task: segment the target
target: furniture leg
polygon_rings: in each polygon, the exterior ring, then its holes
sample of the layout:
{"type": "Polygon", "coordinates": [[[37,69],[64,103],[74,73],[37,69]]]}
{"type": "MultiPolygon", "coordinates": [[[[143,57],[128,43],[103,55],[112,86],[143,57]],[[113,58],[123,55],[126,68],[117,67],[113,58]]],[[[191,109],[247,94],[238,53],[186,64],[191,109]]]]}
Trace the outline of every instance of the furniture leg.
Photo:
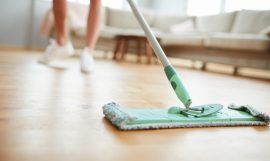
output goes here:
{"type": "Polygon", "coordinates": [[[128,51],[129,43],[129,39],[127,38],[122,40],[124,41],[123,47],[123,51],[121,57],[121,61],[124,60],[125,56],[125,55],[128,51]]]}
{"type": "Polygon", "coordinates": [[[234,66],[233,71],[233,75],[236,76],[238,75],[238,67],[234,66]]]}
{"type": "Polygon", "coordinates": [[[151,60],[153,52],[151,45],[148,43],[147,39],[145,39],[146,51],[147,60],[147,64],[151,64],[151,60]]]}
{"type": "Polygon", "coordinates": [[[207,66],[206,62],[202,62],[201,70],[205,71],[206,69],[206,64],[207,66]]]}
{"type": "Polygon", "coordinates": [[[117,37],[116,40],[116,44],[113,56],[113,59],[116,60],[118,52],[119,52],[120,45],[121,43],[121,39],[117,37]]]}
{"type": "Polygon", "coordinates": [[[120,60],[124,52],[125,43],[125,39],[122,38],[120,42],[119,49],[119,53],[118,51],[117,58],[115,59],[120,60]]]}
{"type": "Polygon", "coordinates": [[[138,38],[136,41],[137,45],[137,52],[136,50],[137,54],[137,63],[141,63],[141,39],[138,38]]]}

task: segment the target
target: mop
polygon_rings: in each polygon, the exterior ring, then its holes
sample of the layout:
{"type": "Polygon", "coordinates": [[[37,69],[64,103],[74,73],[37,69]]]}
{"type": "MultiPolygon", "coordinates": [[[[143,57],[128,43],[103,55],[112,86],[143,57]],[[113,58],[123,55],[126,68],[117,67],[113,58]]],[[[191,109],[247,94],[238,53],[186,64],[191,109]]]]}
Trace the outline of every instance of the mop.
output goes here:
{"type": "Polygon", "coordinates": [[[167,58],[164,52],[160,46],[157,40],[143,16],[134,3],[133,0],[127,0],[133,12],[144,32],[154,51],[164,68],[165,73],[176,95],[184,107],[173,106],[167,109],[151,108],[130,108],[122,107],[118,104],[113,102],[103,105],[103,112],[107,120],[117,127],[122,130],[152,129],[169,128],[178,128],[201,127],[233,126],[269,126],[269,116],[266,114],[258,111],[249,105],[241,106],[231,105],[227,107],[224,107],[220,104],[209,104],[191,107],[192,101],[187,90],[181,80],[179,76],[167,58]]]}

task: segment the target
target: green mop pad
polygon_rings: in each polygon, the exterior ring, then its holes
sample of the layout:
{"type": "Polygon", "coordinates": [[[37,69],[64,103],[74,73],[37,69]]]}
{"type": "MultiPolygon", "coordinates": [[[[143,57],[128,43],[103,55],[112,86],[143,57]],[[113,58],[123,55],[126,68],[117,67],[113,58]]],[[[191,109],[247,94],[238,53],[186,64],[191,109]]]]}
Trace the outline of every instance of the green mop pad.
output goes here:
{"type": "Polygon", "coordinates": [[[269,125],[269,116],[263,113],[259,112],[250,106],[239,106],[231,105],[227,108],[223,108],[222,105],[217,104],[209,105],[204,105],[204,107],[210,107],[210,110],[208,109],[202,112],[202,111],[187,110],[179,107],[172,107],[168,109],[159,109],[143,108],[137,109],[123,108],[119,105],[115,103],[109,103],[103,106],[103,112],[105,116],[111,123],[117,127],[122,130],[152,129],[169,128],[203,127],[228,126],[265,126],[269,125]]]}

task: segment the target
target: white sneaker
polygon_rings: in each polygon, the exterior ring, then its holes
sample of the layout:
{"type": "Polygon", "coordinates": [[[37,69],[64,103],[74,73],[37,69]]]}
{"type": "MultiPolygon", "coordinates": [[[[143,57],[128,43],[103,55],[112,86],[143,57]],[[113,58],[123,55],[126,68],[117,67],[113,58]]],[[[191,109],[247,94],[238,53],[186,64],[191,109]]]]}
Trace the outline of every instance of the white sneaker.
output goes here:
{"type": "Polygon", "coordinates": [[[82,53],[81,54],[80,58],[81,72],[87,73],[92,72],[93,72],[94,68],[94,61],[93,57],[90,52],[89,48],[85,47],[82,53]]]}
{"type": "Polygon", "coordinates": [[[48,63],[53,59],[57,57],[68,57],[73,56],[75,51],[74,50],[73,46],[71,42],[67,42],[66,44],[62,46],[58,45],[58,44],[55,40],[51,39],[50,42],[51,43],[47,46],[45,51],[41,57],[39,58],[38,62],[43,64],[47,64],[48,63]]]}

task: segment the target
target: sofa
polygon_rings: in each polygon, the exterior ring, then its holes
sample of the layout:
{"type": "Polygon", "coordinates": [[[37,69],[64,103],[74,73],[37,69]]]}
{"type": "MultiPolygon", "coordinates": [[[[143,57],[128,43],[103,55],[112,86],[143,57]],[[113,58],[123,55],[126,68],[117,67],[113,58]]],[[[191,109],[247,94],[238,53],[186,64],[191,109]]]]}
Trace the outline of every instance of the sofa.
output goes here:
{"type": "MultiPolygon", "coordinates": [[[[192,60],[197,61],[208,62],[232,65],[237,69],[239,67],[249,67],[270,70],[270,10],[261,11],[249,10],[244,10],[214,15],[197,17],[195,16],[185,16],[161,14],[150,11],[143,10],[143,15],[158,38],[163,49],[168,56],[192,60]]],[[[102,15],[100,36],[97,45],[97,50],[109,51],[113,51],[115,46],[115,37],[119,35],[144,35],[133,14],[127,10],[120,10],[109,8],[102,8],[102,15]]],[[[69,20],[70,36],[75,46],[80,47],[84,44],[84,40],[86,33],[86,19],[88,6],[76,4],[69,5],[69,20]]],[[[129,52],[133,52],[134,48],[130,45],[129,52]]]]}

